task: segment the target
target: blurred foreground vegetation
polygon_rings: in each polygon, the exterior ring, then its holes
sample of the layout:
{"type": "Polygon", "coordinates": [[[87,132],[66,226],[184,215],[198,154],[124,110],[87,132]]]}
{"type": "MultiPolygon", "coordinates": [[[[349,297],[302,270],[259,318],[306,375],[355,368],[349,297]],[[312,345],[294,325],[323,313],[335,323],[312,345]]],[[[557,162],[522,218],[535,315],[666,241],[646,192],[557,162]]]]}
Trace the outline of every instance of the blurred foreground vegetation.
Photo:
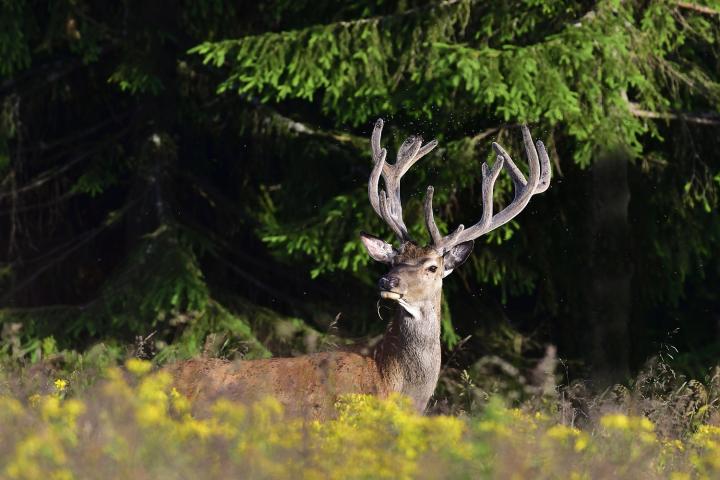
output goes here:
{"type": "Polygon", "coordinates": [[[720,372],[705,385],[696,382],[696,405],[684,404],[681,397],[639,386],[623,398],[586,398],[591,407],[583,412],[561,402],[569,397],[548,396],[510,408],[497,396],[488,397],[476,411],[456,410],[454,416],[440,415],[418,416],[405,398],[395,397],[382,401],[370,396],[350,395],[338,401],[336,419],[321,422],[285,417],[279,403],[270,398],[252,405],[235,404],[223,399],[199,409],[175,391],[166,372],[151,372],[151,363],[132,358],[123,369],[114,367],[95,371],[101,380],[90,387],[80,377],[66,378],[34,376],[26,371],[0,377],[0,476],[10,479],[137,478],[408,478],[634,478],[711,479],[720,476],[720,372]]]}

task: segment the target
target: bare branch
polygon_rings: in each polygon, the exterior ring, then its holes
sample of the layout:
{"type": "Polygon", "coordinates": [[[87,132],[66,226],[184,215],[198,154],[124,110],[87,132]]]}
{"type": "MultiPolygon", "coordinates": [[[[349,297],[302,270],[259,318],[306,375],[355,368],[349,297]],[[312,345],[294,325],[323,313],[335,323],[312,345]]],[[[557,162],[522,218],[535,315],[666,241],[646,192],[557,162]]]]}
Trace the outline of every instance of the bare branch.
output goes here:
{"type": "Polygon", "coordinates": [[[659,112],[644,110],[636,103],[632,102],[628,102],[629,109],[631,114],[637,117],[643,118],[669,120],[682,120],[689,123],[704,125],[720,125],[720,115],[715,112],[701,112],[697,113],[675,112],[659,112]]]}
{"type": "Polygon", "coordinates": [[[720,11],[718,11],[710,7],[702,5],[698,5],[690,2],[678,1],[677,0],[676,5],[680,8],[696,11],[696,12],[704,14],[713,16],[720,15],[720,11]]]}

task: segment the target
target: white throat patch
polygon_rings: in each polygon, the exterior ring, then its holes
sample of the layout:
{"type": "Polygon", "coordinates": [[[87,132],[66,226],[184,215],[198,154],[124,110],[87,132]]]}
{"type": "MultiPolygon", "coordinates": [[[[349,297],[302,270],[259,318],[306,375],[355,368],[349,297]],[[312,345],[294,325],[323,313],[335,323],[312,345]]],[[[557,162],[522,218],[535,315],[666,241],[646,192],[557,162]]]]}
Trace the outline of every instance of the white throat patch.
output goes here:
{"type": "Polygon", "coordinates": [[[416,319],[422,318],[422,314],[420,309],[411,305],[402,298],[397,300],[398,304],[411,316],[416,319]]]}

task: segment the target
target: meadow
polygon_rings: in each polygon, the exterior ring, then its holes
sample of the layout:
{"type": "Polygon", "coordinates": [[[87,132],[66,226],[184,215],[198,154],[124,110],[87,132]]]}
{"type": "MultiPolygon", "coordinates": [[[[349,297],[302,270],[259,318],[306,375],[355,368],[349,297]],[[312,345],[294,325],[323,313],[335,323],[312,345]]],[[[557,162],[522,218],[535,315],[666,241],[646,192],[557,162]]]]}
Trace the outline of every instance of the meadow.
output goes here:
{"type": "Polygon", "coordinates": [[[434,402],[428,415],[415,414],[406,398],[397,396],[384,400],[362,395],[344,396],[337,403],[337,418],[322,422],[288,417],[272,397],[248,406],[222,399],[208,405],[195,405],[175,390],[168,375],[150,362],[132,358],[120,365],[102,365],[102,346],[76,358],[69,368],[55,369],[41,363],[20,368],[5,361],[0,380],[0,478],[16,479],[149,478],[408,478],[669,478],[673,479],[716,478],[720,475],[720,369],[704,382],[684,380],[659,361],[647,368],[630,388],[618,386],[591,397],[583,384],[521,391],[522,398],[510,402],[497,386],[506,383],[494,377],[492,391],[474,383],[466,370],[454,379],[447,373],[443,380],[445,400],[434,402]]]}

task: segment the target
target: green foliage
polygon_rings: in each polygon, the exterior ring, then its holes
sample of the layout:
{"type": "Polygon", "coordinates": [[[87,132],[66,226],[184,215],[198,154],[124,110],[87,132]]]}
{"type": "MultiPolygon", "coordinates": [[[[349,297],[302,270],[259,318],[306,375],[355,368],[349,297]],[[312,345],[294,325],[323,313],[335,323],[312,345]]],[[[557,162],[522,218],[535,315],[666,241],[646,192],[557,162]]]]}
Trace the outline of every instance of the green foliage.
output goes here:
{"type": "MultiPolygon", "coordinates": [[[[366,222],[369,213],[365,203],[360,201],[363,191],[355,191],[350,195],[342,195],[331,200],[309,222],[303,219],[296,228],[290,228],[273,217],[273,203],[265,191],[264,211],[261,213],[264,224],[261,239],[272,247],[279,247],[284,254],[292,257],[299,253],[311,257],[316,265],[310,272],[311,277],[315,278],[322,273],[338,269],[356,272],[369,263],[359,238],[349,240],[342,245],[333,244],[326,241],[327,235],[336,238],[349,230],[348,226],[366,222]]],[[[380,222],[375,222],[377,228],[380,222]]]]}
{"type": "Polygon", "coordinates": [[[135,334],[145,335],[152,330],[183,327],[182,334],[161,358],[185,358],[202,353],[206,335],[215,332],[224,332],[246,345],[242,353],[248,354],[249,358],[267,355],[267,350],[257,341],[247,320],[234,315],[211,298],[210,292],[189,239],[175,228],[166,225],[146,236],[134,252],[135,258],[126,263],[127,267],[106,283],[101,294],[102,305],[88,314],[79,316],[70,331],[79,335],[84,329],[93,335],[115,331],[129,331],[135,334]]]}
{"type": "MultiPolygon", "coordinates": [[[[319,94],[324,109],[339,120],[360,124],[383,112],[390,115],[412,104],[426,117],[433,117],[433,109],[449,109],[463,102],[463,108],[473,106],[486,115],[508,121],[540,121],[551,128],[560,125],[575,142],[573,157],[578,164],[587,166],[595,149],[619,143],[629,145],[636,156],[642,152],[638,138],[652,127],[631,113],[627,98],[649,110],[666,108],[671,105],[663,89],[671,82],[678,88],[713,93],[707,100],[717,103],[718,86],[697,65],[688,76],[679,76],[680,66],[668,55],[685,45],[687,35],[701,36],[708,29],[678,25],[662,1],[638,11],[635,4],[603,1],[577,21],[567,23],[539,41],[526,45],[522,38],[537,36],[536,30],[554,14],[565,20],[573,11],[557,2],[529,2],[540,12],[529,12],[515,29],[493,29],[494,25],[507,21],[505,8],[496,15],[489,11],[477,25],[468,26],[473,2],[460,2],[415,10],[395,16],[336,23],[301,30],[244,37],[240,39],[203,43],[190,52],[203,55],[204,62],[219,66],[230,64],[230,75],[219,87],[220,93],[232,87],[242,94],[257,95],[262,102],[279,101],[289,97],[311,100],[319,94]],[[406,44],[397,38],[412,38],[406,44]]],[[[308,253],[314,253],[315,242],[306,242],[308,253]]],[[[288,242],[288,248],[294,249],[303,242],[288,242]]],[[[276,244],[280,239],[269,235],[268,240],[276,244]]],[[[338,209],[330,209],[326,218],[338,209]]]]}
{"type": "MultiPolygon", "coordinates": [[[[206,42],[189,51],[203,56],[204,62],[219,67],[230,64],[230,76],[217,88],[220,93],[232,88],[241,94],[257,95],[261,102],[281,101],[289,97],[311,100],[319,94],[324,110],[343,122],[361,124],[382,112],[393,114],[413,104],[417,115],[432,118],[434,109],[449,109],[459,104],[505,121],[541,122],[551,128],[561,123],[576,144],[574,158],[582,166],[590,164],[592,152],[600,146],[618,143],[630,145],[637,156],[642,150],[638,137],[647,131],[648,125],[630,113],[626,95],[632,94],[634,102],[650,110],[667,108],[670,104],[663,89],[668,81],[681,82],[679,88],[712,92],[711,101],[717,103],[718,84],[697,66],[685,77],[668,78],[681,69],[667,56],[683,46],[687,33],[674,20],[661,1],[641,10],[631,2],[602,1],[577,21],[570,21],[558,2],[538,2],[542,12],[527,12],[518,28],[494,30],[494,24],[505,25],[507,12],[487,12],[478,26],[469,23],[474,2],[460,1],[419,9],[393,16],[336,23],[288,32],[271,33],[218,42],[206,42]],[[525,39],[539,36],[535,29],[544,27],[542,22],[557,13],[568,23],[529,45],[525,39]]],[[[517,9],[523,9],[525,2],[518,2],[517,9]]],[[[694,34],[701,36],[707,27],[694,34]]]]}
{"type": "Polygon", "coordinates": [[[131,95],[142,94],[157,95],[163,88],[162,81],[154,75],[144,72],[138,66],[122,64],[108,79],[108,82],[117,85],[121,91],[130,93],[131,95]]]}
{"type": "Polygon", "coordinates": [[[0,76],[4,77],[12,74],[19,70],[27,67],[30,63],[30,50],[29,50],[24,26],[25,18],[25,1],[21,0],[3,0],[0,5],[0,76]]]}
{"type": "Polygon", "coordinates": [[[113,318],[113,324],[132,326],[133,318],[140,320],[135,328],[152,328],[168,316],[182,312],[200,312],[206,309],[209,299],[209,293],[195,255],[187,241],[171,227],[162,225],[159,229],[147,235],[137,248],[134,259],[128,263],[126,268],[107,284],[104,295],[110,303],[107,307],[109,311],[127,315],[127,318],[113,318]]]}
{"type": "Polygon", "coordinates": [[[234,89],[241,94],[258,95],[262,101],[280,101],[289,97],[311,100],[321,92],[323,109],[334,114],[341,121],[357,124],[380,112],[393,110],[392,100],[393,88],[410,72],[419,67],[417,58],[423,55],[429,41],[454,39],[456,32],[464,29],[469,19],[470,2],[464,0],[453,4],[421,9],[395,17],[382,18],[378,17],[277,33],[269,33],[232,40],[202,43],[189,51],[203,56],[204,62],[219,67],[232,58],[231,74],[218,88],[219,93],[234,89]],[[394,60],[391,66],[387,61],[390,57],[394,60]]]}
{"type": "Polygon", "coordinates": [[[109,188],[117,184],[123,173],[125,166],[115,158],[109,156],[95,162],[79,176],[71,189],[71,192],[86,194],[92,198],[102,194],[109,188]]]}
{"type": "Polygon", "coordinates": [[[457,345],[460,340],[460,338],[453,327],[451,314],[447,300],[443,300],[442,304],[441,325],[441,339],[448,348],[452,349],[457,345]]]}

